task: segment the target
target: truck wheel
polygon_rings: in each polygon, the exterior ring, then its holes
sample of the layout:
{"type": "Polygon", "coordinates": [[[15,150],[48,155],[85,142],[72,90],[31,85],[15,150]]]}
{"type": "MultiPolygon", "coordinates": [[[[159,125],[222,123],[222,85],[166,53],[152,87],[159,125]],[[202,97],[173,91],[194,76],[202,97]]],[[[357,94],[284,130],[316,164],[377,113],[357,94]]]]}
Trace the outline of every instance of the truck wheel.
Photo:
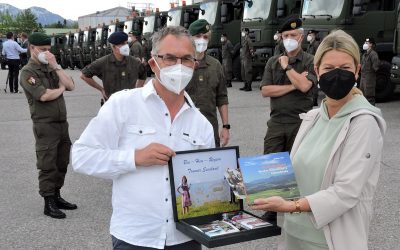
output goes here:
{"type": "Polygon", "coordinates": [[[375,94],[377,103],[378,102],[382,102],[389,101],[391,97],[393,94],[395,88],[395,84],[392,83],[390,79],[390,73],[391,65],[390,63],[386,61],[382,61],[379,70],[377,71],[376,82],[376,92],[375,94]]]}
{"type": "Polygon", "coordinates": [[[237,81],[242,81],[241,70],[241,64],[240,57],[238,56],[233,59],[233,63],[232,67],[233,69],[233,73],[234,79],[235,77],[237,81]]]}

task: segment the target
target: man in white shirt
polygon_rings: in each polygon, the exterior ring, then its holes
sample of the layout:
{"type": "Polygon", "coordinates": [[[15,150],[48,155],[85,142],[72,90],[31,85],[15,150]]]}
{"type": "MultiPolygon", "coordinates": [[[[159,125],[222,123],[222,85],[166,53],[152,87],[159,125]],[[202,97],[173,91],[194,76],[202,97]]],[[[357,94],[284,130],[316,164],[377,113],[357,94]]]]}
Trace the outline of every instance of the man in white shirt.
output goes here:
{"type": "Polygon", "coordinates": [[[153,45],[152,55],[149,64],[156,77],[147,83],[144,87],[117,92],[110,98],[74,144],[72,151],[72,164],[75,171],[103,178],[113,179],[113,195],[112,199],[113,211],[110,228],[113,242],[113,249],[142,249],[201,250],[201,245],[176,230],[173,215],[169,174],[167,164],[170,158],[175,155],[175,151],[215,147],[213,128],[206,118],[196,108],[184,89],[192,77],[195,64],[195,49],[193,41],[185,28],[170,26],[154,34],[152,39],[153,45]]]}

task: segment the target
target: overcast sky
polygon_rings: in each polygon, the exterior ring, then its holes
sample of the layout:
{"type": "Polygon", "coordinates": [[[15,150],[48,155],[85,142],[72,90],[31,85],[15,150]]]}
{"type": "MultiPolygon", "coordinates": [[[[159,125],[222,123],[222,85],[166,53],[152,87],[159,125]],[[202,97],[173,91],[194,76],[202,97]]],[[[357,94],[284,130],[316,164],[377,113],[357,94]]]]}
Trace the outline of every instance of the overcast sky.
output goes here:
{"type": "MultiPolygon", "coordinates": [[[[162,10],[169,10],[169,4],[172,0],[133,0],[129,1],[123,0],[0,0],[0,3],[7,3],[21,9],[24,9],[35,6],[44,8],[67,19],[78,20],[78,17],[94,13],[97,11],[101,11],[120,6],[123,7],[128,7],[128,3],[153,3],[155,7],[159,7],[161,11],[162,10]]],[[[192,2],[191,0],[186,0],[188,4],[192,2]]],[[[178,0],[173,0],[174,3],[178,0]]]]}

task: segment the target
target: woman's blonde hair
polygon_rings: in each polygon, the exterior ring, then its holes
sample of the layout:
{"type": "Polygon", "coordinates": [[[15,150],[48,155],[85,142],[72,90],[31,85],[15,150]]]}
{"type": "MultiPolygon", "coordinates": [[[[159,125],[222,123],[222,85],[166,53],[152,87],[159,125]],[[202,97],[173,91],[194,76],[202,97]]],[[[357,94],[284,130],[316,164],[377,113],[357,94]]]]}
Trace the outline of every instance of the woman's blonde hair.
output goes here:
{"type": "MultiPolygon", "coordinates": [[[[359,47],[355,40],[354,40],[352,36],[341,30],[333,31],[327,36],[323,39],[318,48],[315,54],[314,59],[314,65],[318,68],[320,65],[323,57],[328,51],[335,50],[343,52],[353,57],[356,69],[360,63],[360,54],[359,47]]],[[[363,94],[358,88],[354,87],[352,90],[352,94],[363,94]]]]}

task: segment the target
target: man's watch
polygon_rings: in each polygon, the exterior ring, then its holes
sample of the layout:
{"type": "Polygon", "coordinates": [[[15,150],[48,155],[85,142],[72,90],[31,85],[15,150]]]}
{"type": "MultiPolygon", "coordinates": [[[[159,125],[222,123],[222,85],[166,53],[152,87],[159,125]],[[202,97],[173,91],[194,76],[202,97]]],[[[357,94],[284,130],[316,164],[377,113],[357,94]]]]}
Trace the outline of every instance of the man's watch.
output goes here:
{"type": "Polygon", "coordinates": [[[285,67],[285,72],[292,69],[294,68],[292,66],[288,64],[286,68],[285,67]]]}
{"type": "Polygon", "coordinates": [[[224,124],[222,127],[229,130],[231,128],[230,124],[224,124]]]}

